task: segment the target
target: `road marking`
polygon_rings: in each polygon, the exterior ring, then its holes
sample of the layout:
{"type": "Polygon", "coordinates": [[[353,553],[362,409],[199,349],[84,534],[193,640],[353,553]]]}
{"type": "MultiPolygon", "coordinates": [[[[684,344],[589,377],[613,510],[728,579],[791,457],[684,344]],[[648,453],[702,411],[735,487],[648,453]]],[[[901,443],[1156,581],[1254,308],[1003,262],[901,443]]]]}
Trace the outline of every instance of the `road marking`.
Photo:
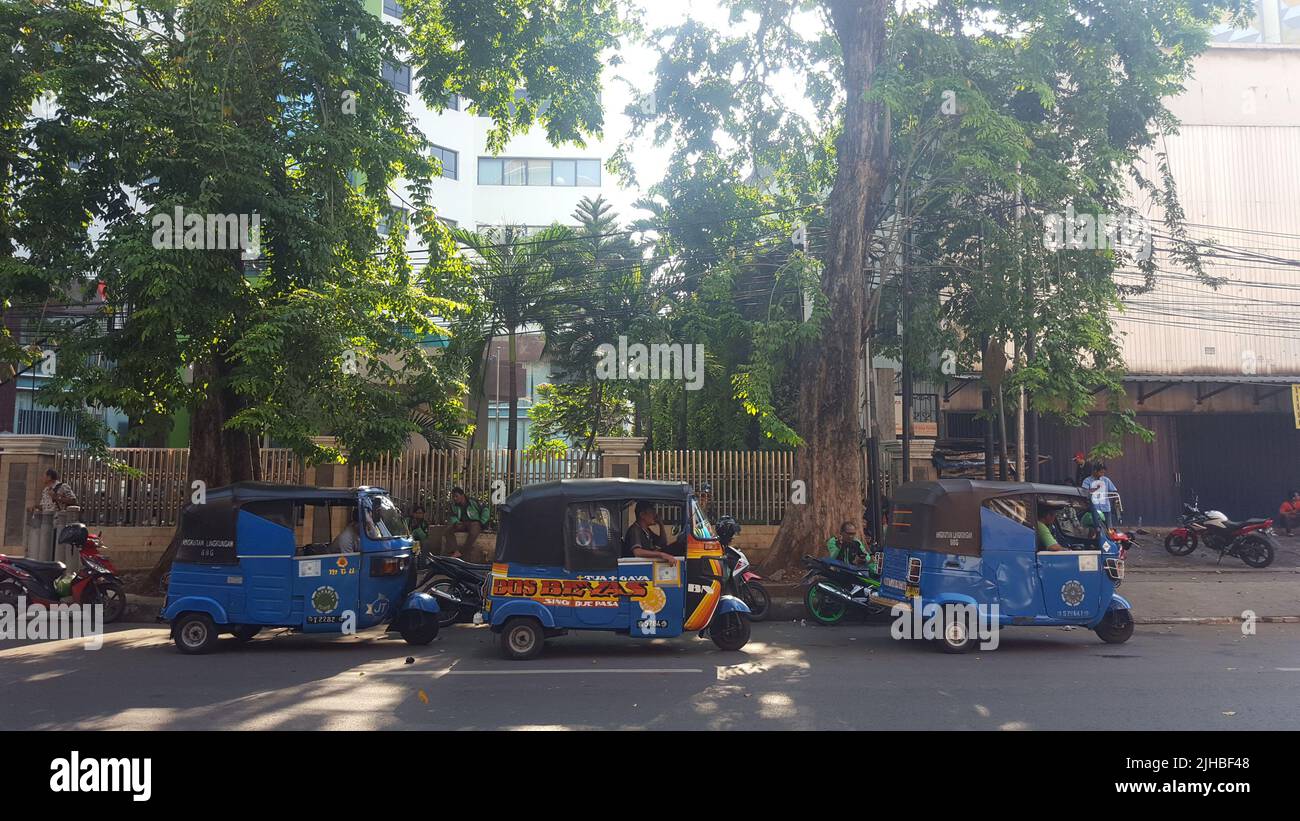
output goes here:
{"type": "Polygon", "coordinates": [[[1286,672],[1300,672],[1300,668],[1292,667],[1279,667],[1274,669],[1277,671],[1286,672]]]}
{"type": "Polygon", "coordinates": [[[704,670],[697,668],[634,668],[632,669],[547,669],[525,670],[432,670],[428,671],[410,670],[378,671],[366,673],[368,675],[529,675],[564,674],[634,674],[638,673],[659,674],[702,674],[704,670]]]}

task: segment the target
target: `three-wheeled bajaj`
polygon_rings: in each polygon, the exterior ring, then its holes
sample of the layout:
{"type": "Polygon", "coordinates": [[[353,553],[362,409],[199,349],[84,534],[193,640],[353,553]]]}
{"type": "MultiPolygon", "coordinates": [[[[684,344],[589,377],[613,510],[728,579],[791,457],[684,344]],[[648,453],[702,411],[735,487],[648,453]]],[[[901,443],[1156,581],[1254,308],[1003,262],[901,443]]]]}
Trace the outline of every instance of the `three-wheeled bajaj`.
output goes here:
{"type": "Polygon", "coordinates": [[[673,637],[692,631],[710,637],[721,650],[740,650],[750,639],[748,608],[739,598],[723,594],[726,568],[721,543],[687,483],[612,478],[563,480],[529,486],[513,494],[499,507],[500,527],[484,608],[492,630],[499,634],[500,649],[507,659],[526,660],[541,654],[545,639],[576,630],[604,630],[642,639],[673,637]],[[634,556],[626,541],[637,502],[653,503],[660,522],[674,524],[678,534],[662,533],[676,563],[634,556]]]}
{"type": "Polygon", "coordinates": [[[897,606],[910,617],[929,616],[942,619],[941,646],[949,652],[965,652],[981,642],[965,614],[974,613],[991,625],[1072,625],[1090,628],[1105,642],[1122,643],[1132,636],[1134,623],[1129,602],[1115,592],[1125,574],[1119,547],[1105,528],[1089,526],[1100,519],[1083,490],[1066,486],[952,479],[901,484],[893,495],[892,516],[886,535],[879,601],[886,606],[897,606]],[[1061,549],[1041,549],[1038,528],[1041,522],[1061,549]]]}
{"type": "Polygon", "coordinates": [[[205,503],[188,505],[181,513],[181,542],[172,567],[162,619],[171,623],[172,636],[179,650],[188,654],[209,653],[217,644],[219,633],[232,633],[239,642],[250,641],[263,627],[280,627],[308,633],[348,633],[384,624],[414,645],[428,644],[438,635],[438,603],[432,595],[412,591],[414,583],[413,544],[398,508],[381,488],[319,488],[243,482],[207,491],[205,503]]]}

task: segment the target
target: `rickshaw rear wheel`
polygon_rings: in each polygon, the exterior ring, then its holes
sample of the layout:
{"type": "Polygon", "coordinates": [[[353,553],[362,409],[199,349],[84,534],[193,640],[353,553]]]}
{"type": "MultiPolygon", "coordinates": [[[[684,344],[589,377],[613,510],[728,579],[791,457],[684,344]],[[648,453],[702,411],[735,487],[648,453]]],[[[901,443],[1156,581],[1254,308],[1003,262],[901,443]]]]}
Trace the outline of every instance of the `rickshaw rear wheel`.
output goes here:
{"type": "Polygon", "coordinates": [[[408,610],[403,613],[400,634],[407,643],[414,645],[428,645],[437,637],[440,625],[438,616],[418,610],[408,610]]]}
{"type": "Polygon", "coordinates": [[[718,648],[725,651],[738,651],[747,644],[751,636],[751,629],[749,620],[744,614],[734,611],[719,615],[714,625],[710,627],[709,636],[718,648]]]}
{"type": "Polygon", "coordinates": [[[513,660],[528,660],[536,657],[541,653],[544,646],[545,634],[541,624],[535,618],[517,616],[508,619],[505,623],[499,637],[501,651],[506,658],[513,660]]]}
{"type": "Polygon", "coordinates": [[[975,642],[969,631],[966,621],[959,616],[948,612],[948,608],[943,608],[945,614],[940,642],[943,650],[948,653],[958,654],[967,652],[975,646],[975,642]]]}
{"type": "Polygon", "coordinates": [[[218,633],[211,617],[204,613],[192,612],[184,614],[173,624],[173,635],[175,644],[183,654],[204,654],[209,652],[217,645],[218,633]]]}
{"type": "Polygon", "coordinates": [[[1108,611],[1106,615],[1093,631],[1105,642],[1118,644],[1126,642],[1133,634],[1135,626],[1134,620],[1129,610],[1125,609],[1113,609],[1108,611]]]}

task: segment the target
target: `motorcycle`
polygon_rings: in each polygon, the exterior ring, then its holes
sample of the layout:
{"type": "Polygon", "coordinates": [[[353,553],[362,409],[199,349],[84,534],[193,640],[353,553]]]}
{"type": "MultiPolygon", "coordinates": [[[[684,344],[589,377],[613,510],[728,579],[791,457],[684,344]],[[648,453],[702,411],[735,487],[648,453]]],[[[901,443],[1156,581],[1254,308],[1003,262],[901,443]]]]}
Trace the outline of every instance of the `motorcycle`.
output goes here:
{"type": "Polygon", "coordinates": [[[745,554],[730,543],[741,528],[732,516],[724,515],[717,521],[716,528],[719,539],[724,549],[724,560],[728,566],[727,581],[727,592],[740,598],[750,609],[750,621],[756,622],[764,620],[770,608],[771,600],[768,592],[762,583],[762,577],[753,570],[745,554]]]}
{"type": "Polygon", "coordinates": [[[488,582],[491,572],[491,564],[478,564],[447,556],[427,556],[425,574],[416,588],[438,598],[440,607],[438,618],[440,627],[445,627],[460,621],[469,621],[483,608],[484,588],[488,582]]]}
{"type": "MultiPolygon", "coordinates": [[[[868,615],[878,615],[887,611],[873,596],[880,588],[880,578],[871,573],[867,566],[854,566],[838,560],[804,555],[802,562],[809,570],[800,583],[808,586],[804,597],[805,609],[814,621],[827,626],[838,624],[850,609],[860,609],[868,615]]],[[[873,558],[874,567],[882,567],[883,555],[877,551],[873,558]]]]}
{"type": "Polygon", "coordinates": [[[1187,556],[1202,546],[1219,553],[1219,564],[1225,556],[1237,557],[1250,567],[1264,568],[1273,562],[1277,546],[1271,533],[1272,519],[1253,518],[1237,522],[1232,521],[1219,511],[1202,511],[1194,504],[1184,504],[1179,527],[1174,529],[1165,539],[1165,549],[1174,556],[1187,556]]]}
{"type": "Polygon", "coordinates": [[[0,554],[0,603],[16,607],[20,598],[25,598],[29,604],[52,606],[70,597],[72,603],[84,605],[103,604],[103,623],[113,623],[122,617],[126,608],[126,594],[116,568],[104,551],[98,535],[91,535],[84,524],[74,523],[63,528],[58,535],[58,544],[67,543],[78,549],[80,568],[69,578],[65,563],[43,561],[0,554]]]}

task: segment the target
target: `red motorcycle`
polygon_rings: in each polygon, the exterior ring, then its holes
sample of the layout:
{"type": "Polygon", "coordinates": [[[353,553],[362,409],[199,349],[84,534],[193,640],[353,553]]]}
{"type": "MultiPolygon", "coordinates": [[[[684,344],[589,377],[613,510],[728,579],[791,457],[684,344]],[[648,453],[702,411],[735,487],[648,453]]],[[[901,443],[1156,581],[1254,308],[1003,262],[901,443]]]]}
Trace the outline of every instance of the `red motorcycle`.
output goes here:
{"type": "Polygon", "coordinates": [[[47,562],[0,554],[0,604],[17,607],[19,598],[25,598],[28,604],[53,605],[68,599],[74,604],[103,604],[103,623],[119,621],[126,610],[126,596],[123,585],[112,562],[104,552],[98,535],[91,535],[84,524],[75,523],[62,528],[57,542],[70,544],[79,549],[80,568],[70,580],[65,579],[67,568],[63,562],[47,562]]]}
{"type": "Polygon", "coordinates": [[[1171,554],[1177,556],[1189,555],[1201,545],[1220,554],[1219,563],[1225,555],[1239,558],[1250,567],[1264,568],[1273,562],[1276,548],[1271,529],[1273,520],[1265,518],[1254,518],[1236,522],[1229,520],[1223,513],[1214,510],[1202,511],[1194,505],[1185,504],[1180,526],[1169,533],[1165,541],[1165,548],[1171,554]]]}

